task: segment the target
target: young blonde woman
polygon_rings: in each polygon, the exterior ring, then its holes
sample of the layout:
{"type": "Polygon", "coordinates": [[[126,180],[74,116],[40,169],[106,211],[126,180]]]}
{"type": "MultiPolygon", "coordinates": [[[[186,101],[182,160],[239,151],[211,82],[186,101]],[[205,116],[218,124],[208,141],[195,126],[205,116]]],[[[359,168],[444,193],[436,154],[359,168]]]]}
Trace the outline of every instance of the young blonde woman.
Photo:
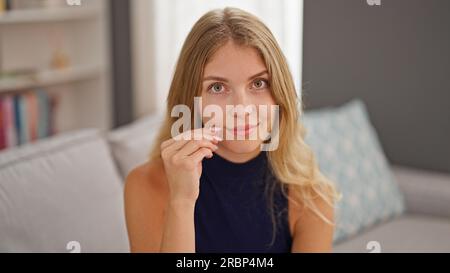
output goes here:
{"type": "MultiPolygon", "coordinates": [[[[304,142],[304,130],[300,120],[301,110],[287,62],[270,30],[253,15],[236,8],[209,11],[193,26],[182,48],[168,95],[166,118],[148,162],[134,169],[127,177],[125,192],[125,207],[131,252],[331,252],[334,227],[334,204],[337,197],[333,184],[321,174],[310,149],[304,142]],[[223,120],[230,117],[226,109],[227,105],[279,106],[279,130],[272,132],[271,139],[276,133],[279,141],[275,150],[261,151],[264,139],[248,137],[260,127],[271,123],[272,115],[258,116],[256,122],[250,121],[247,110],[242,115],[231,114],[232,119],[245,121],[245,126],[227,127],[225,121],[217,120],[214,129],[202,128],[184,132],[183,136],[201,136],[197,138],[177,138],[172,135],[172,127],[178,118],[171,116],[172,109],[178,105],[187,105],[192,112],[205,109],[208,105],[215,105],[224,110],[223,120]],[[239,135],[244,136],[245,140],[225,139],[226,131],[234,136],[239,135]],[[202,97],[202,108],[194,109],[194,97],[202,97]]],[[[209,121],[206,117],[202,119],[203,124],[209,121]]]]}

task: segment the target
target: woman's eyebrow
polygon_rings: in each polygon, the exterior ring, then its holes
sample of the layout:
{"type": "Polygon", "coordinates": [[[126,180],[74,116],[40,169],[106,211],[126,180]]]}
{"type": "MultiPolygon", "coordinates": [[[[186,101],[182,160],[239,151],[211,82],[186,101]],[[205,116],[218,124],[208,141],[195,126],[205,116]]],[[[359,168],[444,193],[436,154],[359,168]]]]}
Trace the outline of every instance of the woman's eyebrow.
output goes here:
{"type": "MultiPolygon", "coordinates": [[[[217,76],[208,76],[203,78],[203,81],[213,80],[225,82],[228,82],[229,80],[225,78],[217,76]]],[[[261,76],[265,74],[268,74],[268,71],[266,70],[264,70],[248,78],[248,80],[250,80],[256,77],[261,76]]]]}
{"type": "Polygon", "coordinates": [[[212,80],[224,82],[228,82],[228,79],[222,77],[216,76],[206,76],[208,77],[204,77],[203,80],[204,81],[212,80]]]}
{"type": "Polygon", "coordinates": [[[268,72],[269,71],[266,70],[262,71],[248,78],[250,79],[247,80],[250,80],[259,76],[261,76],[265,74],[268,74],[268,72]]]}

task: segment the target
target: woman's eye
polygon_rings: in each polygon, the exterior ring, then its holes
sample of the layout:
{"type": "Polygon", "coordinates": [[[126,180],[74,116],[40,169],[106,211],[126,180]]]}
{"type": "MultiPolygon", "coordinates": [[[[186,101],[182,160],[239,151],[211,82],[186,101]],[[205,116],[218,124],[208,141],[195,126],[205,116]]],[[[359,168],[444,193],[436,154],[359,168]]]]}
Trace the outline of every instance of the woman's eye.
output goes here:
{"type": "Polygon", "coordinates": [[[224,88],[223,84],[219,83],[215,83],[213,84],[208,88],[211,93],[221,93],[223,92],[225,88],[224,88]]]}
{"type": "Polygon", "coordinates": [[[267,81],[262,79],[258,79],[253,82],[253,84],[252,88],[257,89],[262,89],[267,87],[268,85],[267,81]]]}

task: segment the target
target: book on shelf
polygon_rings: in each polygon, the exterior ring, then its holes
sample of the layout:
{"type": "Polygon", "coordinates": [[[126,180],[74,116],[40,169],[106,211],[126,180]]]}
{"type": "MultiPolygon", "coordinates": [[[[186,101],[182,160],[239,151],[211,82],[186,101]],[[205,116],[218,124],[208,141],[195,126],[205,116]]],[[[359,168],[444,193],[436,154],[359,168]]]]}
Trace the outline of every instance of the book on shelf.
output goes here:
{"type": "Polygon", "coordinates": [[[12,0],[0,0],[0,16],[3,12],[4,13],[12,9],[12,0]]]}
{"type": "Polygon", "coordinates": [[[52,110],[48,95],[42,90],[37,90],[36,92],[37,104],[38,114],[39,118],[37,130],[38,134],[38,139],[44,138],[52,134],[51,130],[50,129],[50,122],[51,112],[52,110]]]}
{"type": "Polygon", "coordinates": [[[6,148],[6,138],[4,126],[5,122],[4,121],[3,107],[2,98],[0,98],[0,150],[6,148]]]}
{"type": "Polygon", "coordinates": [[[25,95],[24,96],[26,101],[27,109],[28,130],[29,137],[30,141],[38,140],[37,139],[37,128],[38,118],[37,103],[37,99],[35,94],[33,93],[29,93],[25,95]]]}
{"type": "Polygon", "coordinates": [[[0,0],[0,15],[4,13],[6,10],[6,0],[0,0]]]}
{"type": "Polygon", "coordinates": [[[17,136],[17,132],[15,128],[16,120],[15,122],[14,105],[14,100],[13,96],[9,95],[8,96],[4,96],[2,99],[3,117],[4,117],[3,122],[3,128],[5,133],[6,139],[6,147],[13,147],[17,145],[18,143],[17,136]]]}
{"type": "Polygon", "coordinates": [[[54,111],[53,112],[54,102],[53,98],[44,91],[39,89],[15,95],[8,95],[0,96],[0,150],[12,147],[30,142],[50,136],[56,132],[53,125],[54,111]]]}
{"type": "Polygon", "coordinates": [[[19,140],[19,144],[24,144],[30,141],[29,136],[28,125],[26,102],[25,96],[17,96],[17,120],[19,121],[18,130],[19,128],[18,134],[19,140]]]}

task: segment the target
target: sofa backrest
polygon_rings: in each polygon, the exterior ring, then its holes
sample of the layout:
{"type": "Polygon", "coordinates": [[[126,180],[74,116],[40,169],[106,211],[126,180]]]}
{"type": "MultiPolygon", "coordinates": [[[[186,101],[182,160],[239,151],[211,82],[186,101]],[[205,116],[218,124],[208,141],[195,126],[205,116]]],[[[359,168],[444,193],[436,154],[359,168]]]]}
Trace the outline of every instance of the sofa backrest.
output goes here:
{"type": "Polygon", "coordinates": [[[125,179],[128,173],[134,168],[144,163],[148,160],[150,151],[153,145],[158,132],[163,122],[163,117],[160,115],[148,115],[128,125],[119,128],[110,132],[107,137],[113,153],[116,163],[123,178],[125,179]]]}
{"type": "Polygon", "coordinates": [[[60,135],[34,144],[16,148],[0,153],[0,252],[67,252],[74,247],[81,247],[81,252],[125,252],[129,250],[123,208],[123,184],[115,166],[107,142],[99,130],[83,130],[77,132],[60,135]]]}

